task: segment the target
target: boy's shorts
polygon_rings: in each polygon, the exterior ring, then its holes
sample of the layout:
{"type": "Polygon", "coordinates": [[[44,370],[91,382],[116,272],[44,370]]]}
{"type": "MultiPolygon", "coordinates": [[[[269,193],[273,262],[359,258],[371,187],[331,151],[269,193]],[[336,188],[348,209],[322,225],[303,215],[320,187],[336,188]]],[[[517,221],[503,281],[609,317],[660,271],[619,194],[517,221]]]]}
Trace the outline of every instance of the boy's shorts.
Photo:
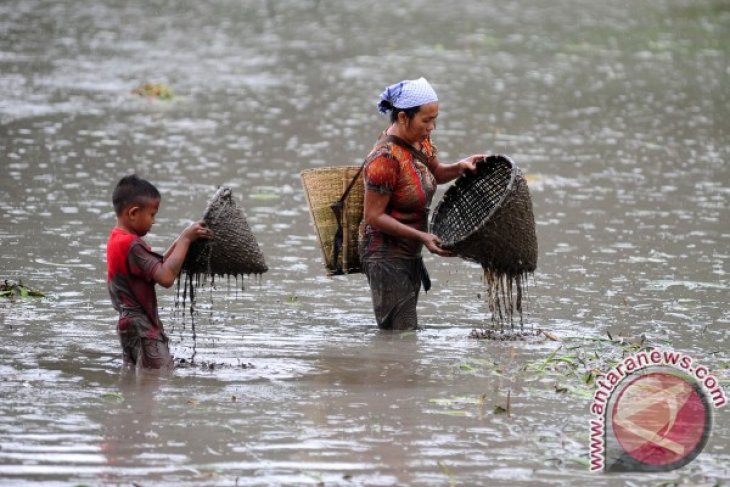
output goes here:
{"type": "Polygon", "coordinates": [[[120,326],[124,321],[125,327],[118,326],[117,331],[122,349],[124,365],[153,369],[172,368],[174,363],[168,347],[169,339],[162,330],[152,330],[152,326],[146,318],[126,315],[120,322],[120,326]],[[151,335],[158,338],[147,338],[151,335]]]}

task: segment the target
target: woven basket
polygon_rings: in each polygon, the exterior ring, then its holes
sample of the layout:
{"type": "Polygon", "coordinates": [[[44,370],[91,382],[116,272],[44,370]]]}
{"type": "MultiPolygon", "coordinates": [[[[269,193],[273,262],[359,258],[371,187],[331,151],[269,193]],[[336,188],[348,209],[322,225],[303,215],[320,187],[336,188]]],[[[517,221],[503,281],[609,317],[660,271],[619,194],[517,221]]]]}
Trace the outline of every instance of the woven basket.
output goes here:
{"type": "Polygon", "coordinates": [[[343,231],[342,248],[335,259],[334,243],[338,227],[337,221],[331,205],[338,202],[361,166],[341,166],[311,169],[302,171],[300,175],[315,232],[317,236],[328,275],[360,272],[360,263],[358,249],[358,229],[363,216],[364,188],[361,173],[347,196],[342,213],[342,227],[343,231]]]}
{"type": "Polygon", "coordinates": [[[233,197],[231,189],[227,187],[220,187],[213,196],[203,216],[203,220],[212,231],[214,235],[211,240],[196,240],[191,245],[182,268],[190,275],[229,275],[262,274],[268,270],[263,254],[249,225],[243,212],[237,205],[233,197]]]}
{"type": "Polygon", "coordinates": [[[518,167],[506,156],[492,155],[477,163],[477,174],[467,173],[449,188],[434,211],[431,222],[432,232],[442,240],[443,246],[462,258],[480,263],[484,269],[510,276],[518,276],[535,271],[537,263],[537,241],[531,200],[527,184],[518,167]]]}

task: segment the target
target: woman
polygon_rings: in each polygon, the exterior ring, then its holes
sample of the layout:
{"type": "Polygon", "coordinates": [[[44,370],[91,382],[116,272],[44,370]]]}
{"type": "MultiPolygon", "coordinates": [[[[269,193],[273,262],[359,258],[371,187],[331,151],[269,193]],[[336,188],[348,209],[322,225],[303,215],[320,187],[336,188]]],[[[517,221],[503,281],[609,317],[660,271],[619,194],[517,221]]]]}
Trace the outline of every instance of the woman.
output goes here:
{"type": "Polygon", "coordinates": [[[425,78],[406,80],[390,86],[382,93],[378,108],[383,113],[390,113],[390,125],[382,134],[366,160],[363,172],[365,188],[364,215],[359,232],[359,249],[362,267],[370,285],[377,324],[382,329],[408,330],[418,328],[416,308],[419,291],[422,283],[426,292],[430,289],[430,281],[421,256],[423,246],[436,255],[449,256],[449,252],[440,247],[441,242],[437,236],[428,232],[428,217],[429,207],[437,185],[453,180],[468,170],[476,171],[476,162],[484,155],[474,155],[453,164],[443,164],[439,161],[436,148],[431,141],[430,136],[436,125],[439,107],[437,95],[425,78]]]}

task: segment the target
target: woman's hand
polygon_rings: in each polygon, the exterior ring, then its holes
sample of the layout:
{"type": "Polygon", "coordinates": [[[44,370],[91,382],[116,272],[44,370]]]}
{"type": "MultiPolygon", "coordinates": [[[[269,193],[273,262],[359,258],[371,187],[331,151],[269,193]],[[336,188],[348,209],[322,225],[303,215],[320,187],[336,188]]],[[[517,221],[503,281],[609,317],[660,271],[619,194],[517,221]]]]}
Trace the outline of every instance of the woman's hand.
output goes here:
{"type": "Polygon", "coordinates": [[[433,234],[424,232],[423,234],[422,241],[425,247],[432,253],[438,255],[442,257],[447,257],[454,256],[452,252],[442,248],[441,246],[442,242],[441,242],[440,238],[433,234]]]}
{"type": "Polygon", "coordinates": [[[477,173],[477,162],[483,160],[486,156],[483,154],[476,154],[478,155],[473,155],[461,160],[457,163],[460,168],[461,174],[465,173],[467,170],[473,173],[477,173]]]}

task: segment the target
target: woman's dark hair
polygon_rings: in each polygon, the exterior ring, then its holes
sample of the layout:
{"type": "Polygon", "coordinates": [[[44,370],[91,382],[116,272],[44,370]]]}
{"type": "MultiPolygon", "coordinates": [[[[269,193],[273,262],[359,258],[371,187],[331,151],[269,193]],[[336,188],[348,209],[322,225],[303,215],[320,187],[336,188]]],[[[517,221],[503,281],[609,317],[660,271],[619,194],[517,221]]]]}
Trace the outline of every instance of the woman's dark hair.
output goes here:
{"type": "Polygon", "coordinates": [[[124,209],[134,204],[145,205],[149,200],[162,199],[158,190],[153,184],[146,180],[138,177],[135,173],[124,177],[118,182],[113,192],[112,199],[115,212],[117,216],[121,215],[124,209]]]}
{"type": "Polygon", "coordinates": [[[398,120],[398,114],[401,112],[405,113],[406,117],[410,120],[412,120],[416,113],[420,111],[420,106],[413,107],[405,109],[398,108],[393,106],[390,102],[383,100],[380,104],[383,108],[390,111],[390,119],[391,123],[396,123],[398,120]]]}

